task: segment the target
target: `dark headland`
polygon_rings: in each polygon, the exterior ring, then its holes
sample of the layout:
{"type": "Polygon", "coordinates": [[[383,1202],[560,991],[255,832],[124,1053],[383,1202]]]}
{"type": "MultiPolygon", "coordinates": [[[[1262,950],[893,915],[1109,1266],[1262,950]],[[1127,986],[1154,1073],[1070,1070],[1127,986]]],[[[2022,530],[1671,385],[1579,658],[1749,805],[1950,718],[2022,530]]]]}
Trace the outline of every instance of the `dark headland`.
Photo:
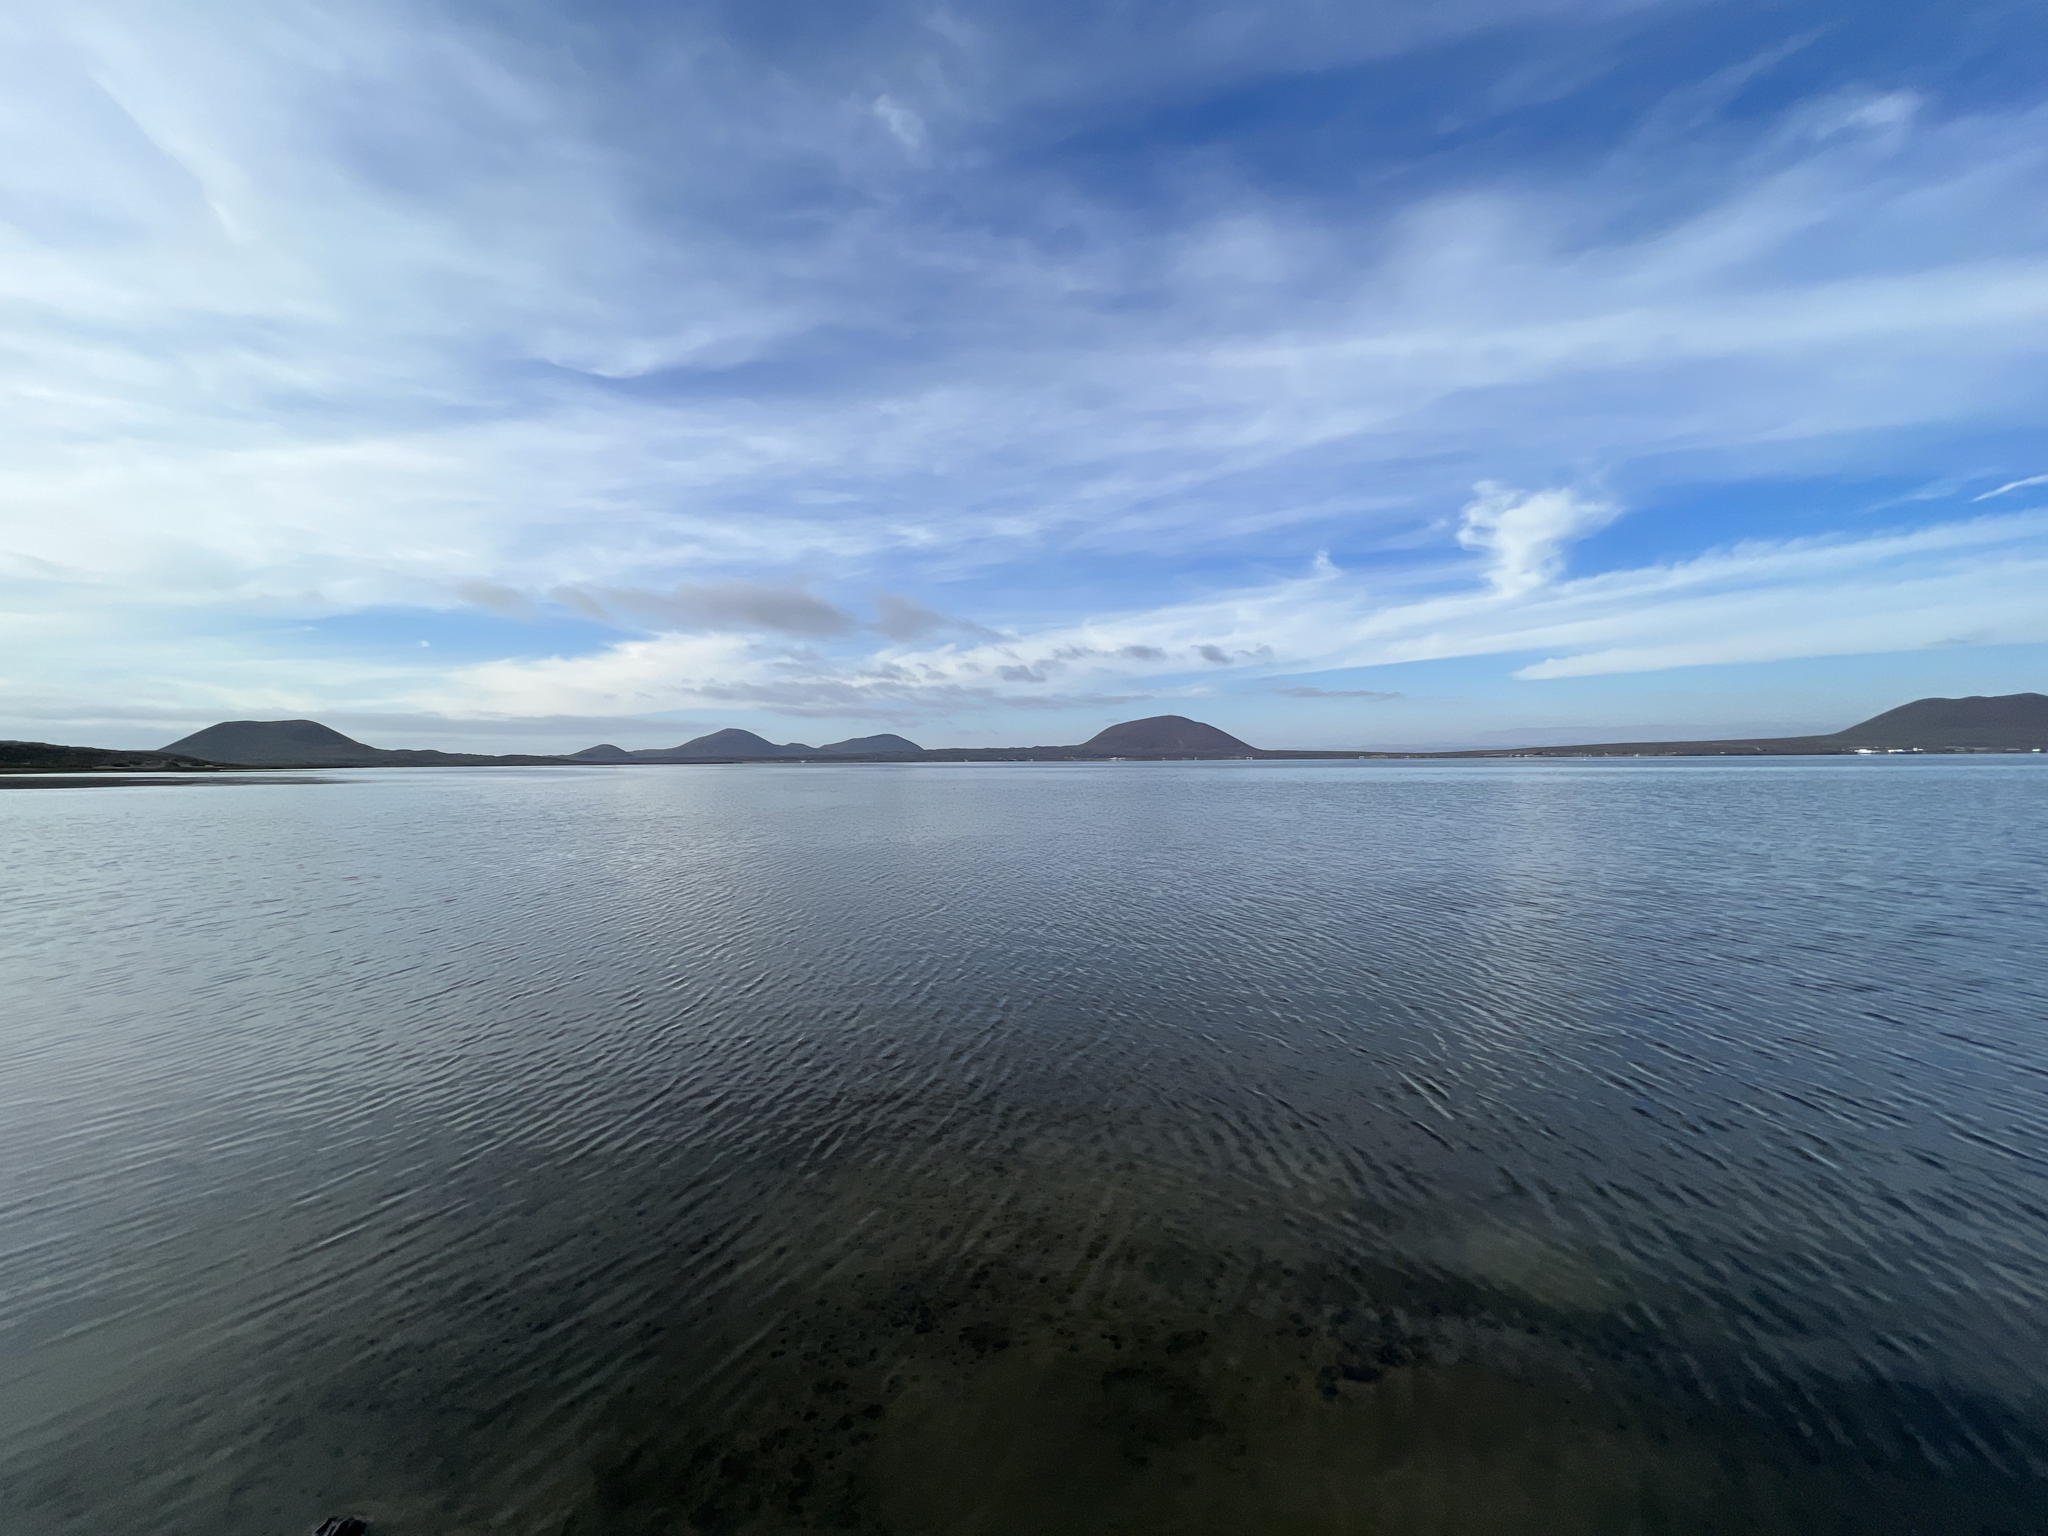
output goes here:
{"type": "Polygon", "coordinates": [[[0,741],[0,774],[27,773],[124,772],[217,772],[217,764],[197,757],[164,750],[128,750],[79,747],[40,742],[0,741]]]}
{"type": "Polygon", "coordinates": [[[444,766],[551,764],[566,760],[554,755],[500,755],[448,752],[430,749],[381,749],[364,744],[314,720],[298,719],[278,721],[229,721],[210,726],[168,745],[162,750],[223,766],[260,768],[283,767],[444,766]]]}
{"type": "Polygon", "coordinates": [[[2048,695],[2030,693],[1916,700],[1831,734],[1755,739],[1620,742],[1439,752],[1260,749],[1210,724],[1173,714],[1117,723],[1079,744],[978,748],[926,748],[898,734],[880,734],[813,746],[798,742],[776,743],[741,728],[719,730],[670,747],[627,749],[608,742],[565,755],[487,754],[373,747],[312,720],[221,722],[155,750],[127,751],[27,742],[0,742],[0,773],[212,771],[216,769],[733,763],[904,762],[1601,757],[1763,756],[2048,751],[2048,695]]]}
{"type": "Polygon", "coordinates": [[[1796,737],[1700,741],[1631,742],[1517,749],[1474,755],[1551,756],[1735,756],[1802,755],[1883,752],[2033,752],[2048,749],[2048,696],[2035,691],[2005,695],[1920,699],[1884,712],[1832,734],[1796,737]]]}

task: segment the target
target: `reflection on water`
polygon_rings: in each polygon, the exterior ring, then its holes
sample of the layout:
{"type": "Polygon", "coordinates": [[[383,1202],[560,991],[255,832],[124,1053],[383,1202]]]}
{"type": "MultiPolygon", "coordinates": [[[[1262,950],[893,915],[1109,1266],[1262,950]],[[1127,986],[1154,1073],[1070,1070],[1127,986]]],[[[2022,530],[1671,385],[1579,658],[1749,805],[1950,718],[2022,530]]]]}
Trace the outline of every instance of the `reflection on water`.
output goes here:
{"type": "Polygon", "coordinates": [[[0,1471],[10,1533],[151,1529],[274,1534],[357,1508],[384,1533],[853,1532],[1819,1532],[2032,1530],[2048,1451],[2048,984],[2039,967],[2048,773],[2024,761],[1894,762],[1048,765],[338,773],[338,783],[209,797],[138,788],[0,802],[11,855],[0,875],[0,1471]]]}

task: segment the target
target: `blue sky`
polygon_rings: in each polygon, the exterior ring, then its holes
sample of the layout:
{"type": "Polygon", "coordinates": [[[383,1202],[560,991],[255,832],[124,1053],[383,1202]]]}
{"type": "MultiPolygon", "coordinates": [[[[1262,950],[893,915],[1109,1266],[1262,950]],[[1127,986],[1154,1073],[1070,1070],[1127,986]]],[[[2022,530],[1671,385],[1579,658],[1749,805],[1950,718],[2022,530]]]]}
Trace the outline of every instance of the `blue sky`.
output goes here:
{"type": "Polygon", "coordinates": [[[1643,0],[1033,4],[81,3],[16,9],[0,33],[0,736],[147,745],[219,718],[313,715],[382,744],[525,749],[665,745],[723,723],[811,741],[892,728],[931,744],[1071,741],[1133,714],[1186,712],[1268,745],[1411,745],[1832,728],[1913,696],[2048,686],[2048,11],[2036,4],[1647,3],[1643,0]]]}

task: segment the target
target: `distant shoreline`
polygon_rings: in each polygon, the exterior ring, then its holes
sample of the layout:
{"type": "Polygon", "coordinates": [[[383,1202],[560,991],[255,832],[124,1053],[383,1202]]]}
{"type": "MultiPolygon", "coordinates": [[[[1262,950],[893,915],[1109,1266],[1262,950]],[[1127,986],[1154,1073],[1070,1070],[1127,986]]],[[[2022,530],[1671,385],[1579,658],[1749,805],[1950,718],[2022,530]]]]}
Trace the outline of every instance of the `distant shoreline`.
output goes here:
{"type": "Polygon", "coordinates": [[[747,730],[729,726],[671,747],[630,749],[607,742],[571,753],[493,754],[372,746],[312,719],[222,721],[153,751],[63,746],[44,742],[0,741],[0,773],[288,770],[382,767],[661,766],[745,763],[902,763],[1192,761],[1429,761],[1523,759],[1703,758],[1724,759],[1823,756],[2039,754],[2048,748],[2048,695],[2022,694],[1918,699],[1833,733],[1764,738],[1636,740],[1432,751],[1356,749],[1261,749],[1207,722],[1167,714],[1120,722],[1077,744],[971,748],[928,748],[892,732],[814,746],[799,742],[776,743],[747,730]]]}
{"type": "Polygon", "coordinates": [[[343,781],[302,774],[284,774],[277,770],[249,769],[217,770],[206,772],[175,770],[145,774],[119,770],[78,770],[67,773],[40,773],[10,769],[0,773],[0,790],[130,787],[164,787],[242,784],[294,785],[336,783],[343,781]]]}
{"type": "MultiPolygon", "coordinates": [[[[1439,752],[1365,752],[1265,751],[1252,755],[1155,756],[1031,755],[997,749],[986,753],[932,751],[916,757],[714,758],[607,763],[562,759],[529,759],[516,763],[397,764],[391,763],[324,764],[319,767],[339,771],[459,771],[478,768],[547,768],[834,767],[1025,763],[1137,764],[1187,762],[1440,762],[1685,760],[1690,761],[1786,761],[1810,758],[1891,757],[2019,757],[2048,755],[2039,747],[1989,748],[1966,747],[1938,749],[1812,749],[1801,751],[1512,749],[1439,752]]],[[[139,773],[131,769],[74,769],[55,772],[11,767],[0,769],[0,790],[228,785],[309,785],[347,782],[306,772],[305,765],[226,765],[139,773]]]]}

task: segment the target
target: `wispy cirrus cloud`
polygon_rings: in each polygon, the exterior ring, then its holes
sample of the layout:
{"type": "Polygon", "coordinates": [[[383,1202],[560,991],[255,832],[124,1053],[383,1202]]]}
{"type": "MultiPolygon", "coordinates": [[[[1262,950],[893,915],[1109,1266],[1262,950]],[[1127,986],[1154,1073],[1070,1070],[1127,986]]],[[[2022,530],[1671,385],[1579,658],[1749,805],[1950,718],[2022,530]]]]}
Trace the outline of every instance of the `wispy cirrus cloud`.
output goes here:
{"type": "Polygon", "coordinates": [[[1973,501],[1980,502],[1987,501],[2039,486],[2048,485],[2048,474],[2032,475],[2009,481],[1973,497],[1973,501]]]}
{"type": "MultiPolygon", "coordinates": [[[[853,709],[885,706],[897,714],[949,715],[969,703],[1040,705],[1045,683],[1133,697],[1129,684],[1150,679],[1168,696],[1199,696],[1217,644],[1194,637],[1221,633],[1255,671],[1287,675],[1480,656],[1509,656],[1526,679],[1585,677],[1808,656],[1871,654],[1956,643],[2004,645],[2048,642],[2048,612],[2038,600],[2048,575],[2048,514],[2020,514],[1846,537],[1751,541],[1680,562],[1553,581],[1538,594],[1483,579],[1458,591],[1382,606],[1366,579],[1328,569],[1173,606],[1124,613],[983,645],[896,650],[845,662],[765,654],[730,641],[671,636],[538,663],[497,663],[460,674],[436,707],[458,713],[537,696],[560,711],[671,710],[718,701],[767,708],[794,689],[853,709]]],[[[1270,690],[1293,698],[1395,698],[1398,692],[1288,685],[1270,690]]]]}
{"type": "Polygon", "coordinates": [[[998,638],[994,631],[969,619],[941,612],[925,604],[899,594],[883,592],[875,596],[876,617],[874,628],[889,641],[903,642],[947,633],[990,639],[998,638]]]}
{"type": "Polygon", "coordinates": [[[744,581],[686,583],[663,589],[589,586],[557,587],[549,595],[552,600],[592,618],[613,619],[658,630],[705,631],[764,631],[813,639],[847,635],[859,626],[853,615],[800,586],[744,581]]]}

